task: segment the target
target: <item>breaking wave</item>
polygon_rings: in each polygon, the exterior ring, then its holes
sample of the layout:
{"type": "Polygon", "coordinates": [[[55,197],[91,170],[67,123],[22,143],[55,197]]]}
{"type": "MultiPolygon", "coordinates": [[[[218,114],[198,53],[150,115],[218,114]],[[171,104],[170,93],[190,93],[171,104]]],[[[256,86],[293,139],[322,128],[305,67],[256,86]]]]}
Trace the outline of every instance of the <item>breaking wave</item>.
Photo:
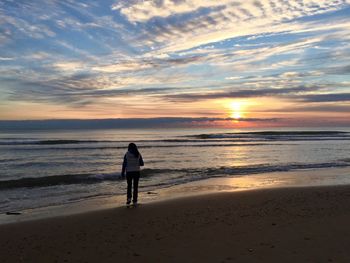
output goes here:
{"type": "Polygon", "coordinates": [[[350,140],[350,133],[346,132],[336,131],[264,131],[262,132],[251,132],[229,133],[202,134],[186,136],[198,139],[229,139],[227,138],[236,139],[242,139],[269,140],[283,141],[298,140],[350,140]]]}
{"type": "MultiPolygon", "coordinates": [[[[175,180],[169,181],[169,185],[173,184],[205,179],[215,177],[231,176],[275,172],[281,171],[280,172],[303,169],[313,169],[339,167],[350,167],[350,162],[341,160],[337,162],[319,163],[308,164],[306,163],[295,163],[280,165],[264,164],[248,166],[242,166],[220,167],[216,168],[194,169],[144,169],[141,174],[142,177],[161,176],[172,174],[176,174],[179,176],[172,178],[175,180]]],[[[109,181],[119,181],[122,179],[120,173],[107,173],[103,174],[68,174],[51,176],[37,177],[29,177],[12,180],[4,180],[0,181],[0,190],[19,188],[50,187],[49,186],[76,184],[91,184],[109,181]]]]}

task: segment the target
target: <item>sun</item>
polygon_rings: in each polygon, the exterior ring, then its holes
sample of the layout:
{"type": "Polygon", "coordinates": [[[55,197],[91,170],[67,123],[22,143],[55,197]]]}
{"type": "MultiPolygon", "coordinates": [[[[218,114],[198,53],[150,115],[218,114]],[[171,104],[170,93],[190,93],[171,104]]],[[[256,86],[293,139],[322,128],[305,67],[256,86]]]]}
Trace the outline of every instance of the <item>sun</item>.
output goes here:
{"type": "Polygon", "coordinates": [[[229,106],[230,110],[230,117],[234,119],[238,120],[243,117],[242,108],[242,103],[238,101],[232,101],[229,106]]]}

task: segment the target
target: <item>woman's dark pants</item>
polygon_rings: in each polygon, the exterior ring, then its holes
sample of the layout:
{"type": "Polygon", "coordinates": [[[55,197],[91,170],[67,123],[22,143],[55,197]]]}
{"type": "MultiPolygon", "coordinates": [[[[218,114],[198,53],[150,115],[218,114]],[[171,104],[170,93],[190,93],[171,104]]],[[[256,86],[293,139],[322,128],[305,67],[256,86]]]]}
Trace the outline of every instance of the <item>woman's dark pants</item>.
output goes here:
{"type": "Polygon", "coordinates": [[[138,185],[140,176],[140,172],[138,171],[134,171],[136,172],[128,172],[126,173],[127,185],[127,199],[130,200],[133,198],[133,203],[135,203],[137,202],[138,194],[138,185]],[[132,185],[133,187],[133,195],[132,192],[132,185]]]}

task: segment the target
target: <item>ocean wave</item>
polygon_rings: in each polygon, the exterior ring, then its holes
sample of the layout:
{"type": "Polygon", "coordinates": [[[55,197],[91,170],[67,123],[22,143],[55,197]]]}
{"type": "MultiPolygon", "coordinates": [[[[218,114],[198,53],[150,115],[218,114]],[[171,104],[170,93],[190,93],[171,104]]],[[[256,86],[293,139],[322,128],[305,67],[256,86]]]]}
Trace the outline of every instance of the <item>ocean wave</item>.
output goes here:
{"type": "Polygon", "coordinates": [[[200,134],[194,135],[187,135],[186,137],[194,138],[199,139],[226,139],[230,138],[235,139],[245,139],[250,140],[248,139],[263,140],[279,140],[283,141],[288,140],[350,140],[350,133],[341,131],[264,131],[260,132],[249,132],[227,133],[200,134]]]}
{"type": "MultiPolygon", "coordinates": [[[[198,169],[185,168],[183,169],[153,169],[147,168],[142,171],[141,176],[144,177],[168,175],[172,174],[172,178],[165,183],[170,185],[185,182],[211,178],[216,177],[244,175],[273,172],[284,172],[293,170],[312,169],[343,167],[349,167],[350,163],[345,161],[340,161],[338,162],[316,163],[295,163],[275,165],[267,164],[263,164],[248,166],[236,166],[212,168],[198,169]]],[[[0,181],[0,190],[19,188],[27,188],[46,187],[59,185],[80,184],[91,184],[109,181],[118,181],[122,180],[120,173],[90,174],[70,174],[40,177],[29,177],[12,180],[4,180],[0,181]]]]}
{"type": "Polygon", "coordinates": [[[6,189],[21,188],[45,187],[49,186],[62,185],[74,184],[78,184],[85,183],[83,184],[95,183],[99,181],[106,180],[116,180],[121,177],[113,174],[103,176],[90,174],[66,174],[64,175],[60,175],[41,177],[29,177],[12,180],[0,181],[0,189],[2,190],[6,189]]]}
{"type": "Polygon", "coordinates": [[[5,159],[0,159],[0,164],[3,163],[7,163],[17,161],[21,159],[19,158],[3,158],[5,159]]]}
{"type": "MultiPolygon", "coordinates": [[[[38,177],[28,177],[12,180],[0,180],[0,190],[18,188],[27,188],[44,187],[60,185],[79,184],[88,184],[97,183],[105,181],[115,181],[122,180],[121,173],[108,173],[98,174],[86,173],[84,174],[69,174],[48,176],[38,177]]],[[[141,176],[145,177],[161,173],[167,173],[173,171],[169,169],[143,169],[141,176]]]]}
{"type": "MultiPolygon", "coordinates": [[[[54,145],[89,144],[99,144],[106,143],[110,144],[111,143],[118,144],[122,143],[126,144],[123,147],[125,148],[130,141],[116,140],[83,140],[65,139],[61,139],[39,140],[32,139],[10,138],[6,139],[2,138],[0,140],[0,145],[8,146],[15,145],[54,145]]],[[[202,139],[185,139],[171,139],[151,140],[153,139],[147,140],[134,140],[134,142],[139,144],[142,143],[155,143],[159,142],[170,143],[176,143],[199,142],[205,142],[208,140],[202,139]]],[[[232,141],[231,139],[226,141],[232,141]]],[[[222,141],[223,140],[217,140],[222,141]]]]}
{"type": "Polygon", "coordinates": [[[341,159],[338,161],[343,162],[350,163],[350,158],[343,158],[345,159],[341,159]]]}
{"type": "Polygon", "coordinates": [[[64,140],[60,139],[56,140],[31,140],[15,139],[12,139],[8,140],[4,140],[0,141],[0,145],[49,145],[74,144],[93,143],[109,143],[114,141],[102,140],[64,140]]]}
{"type": "MultiPolygon", "coordinates": [[[[224,143],[216,144],[184,144],[162,145],[139,145],[138,147],[139,149],[158,148],[170,148],[193,147],[231,147],[254,146],[258,146],[269,145],[265,143],[250,143],[246,142],[248,143],[230,143],[222,144],[224,143]]],[[[107,146],[96,146],[88,147],[90,146],[74,147],[56,147],[34,148],[20,148],[22,147],[11,148],[11,150],[20,151],[38,151],[53,150],[58,151],[62,150],[75,151],[98,150],[121,149],[126,149],[126,146],[109,146],[105,145],[107,146]]],[[[275,143],[272,145],[281,145],[276,143],[275,143]]]]}
{"type": "MultiPolygon", "coordinates": [[[[134,140],[134,142],[139,144],[164,143],[174,143],[209,142],[207,141],[216,142],[259,142],[273,140],[279,140],[283,141],[288,140],[350,140],[350,133],[341,131],[262,131],[260,132],[247,132],[225,133],[214,133],[178,136],[177,138],[165,139],[134,140]]],[[[70,139],[49,139],[45,140],[24,138],[0,138],[0,145],[9,146],[14,145],[40,145],[44,146],[57,145],[98,144],[126,144],[122,147],[125,147],[129,141],[123,140],[92,140],[70,139]]]]}
{"type": "MultiPolygon", "coordinates": [[[[126,145],[120,147],[126,148],[129,141],[104,140],[15,140],[17,139],[6,140],[0,139],[0,145],[6,146],[27,145],[40,145],[44,146],[57,145],[65,145],[88,144],[86,145],[93,144],[111,144],[111,143],[115,144],[119,144],[123,143],[126,145]]],[[[165,139],[163,140],[135,140],[134,142],[138,144],[153,143],[160,143],[158,142],[167,143],[180,143],[203,142],[208,142],[204,139],[165,139]]],[[[233,142],[231,139],[229,140],[210,140],[215,141],[221,142],[225,141],[229,142],[233,142]]]]}

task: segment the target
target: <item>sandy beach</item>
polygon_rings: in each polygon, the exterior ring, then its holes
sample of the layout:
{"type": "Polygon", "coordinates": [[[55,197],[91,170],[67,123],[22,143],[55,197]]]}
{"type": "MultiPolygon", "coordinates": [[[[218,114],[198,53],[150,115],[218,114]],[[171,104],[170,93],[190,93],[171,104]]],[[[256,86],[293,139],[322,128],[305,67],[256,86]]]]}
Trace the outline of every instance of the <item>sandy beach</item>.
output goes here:
{"type": "Polygon", "coordinates": [[[321,187],[307,187],[268,189],[200,195],[144,204],[136,208],[117,207],[93,212],[0,225],[0,248],[1,262],[282,262],[349,262],[350,254],[348,247],[350,240],[350,186],[323,186],[321,187]]]}

